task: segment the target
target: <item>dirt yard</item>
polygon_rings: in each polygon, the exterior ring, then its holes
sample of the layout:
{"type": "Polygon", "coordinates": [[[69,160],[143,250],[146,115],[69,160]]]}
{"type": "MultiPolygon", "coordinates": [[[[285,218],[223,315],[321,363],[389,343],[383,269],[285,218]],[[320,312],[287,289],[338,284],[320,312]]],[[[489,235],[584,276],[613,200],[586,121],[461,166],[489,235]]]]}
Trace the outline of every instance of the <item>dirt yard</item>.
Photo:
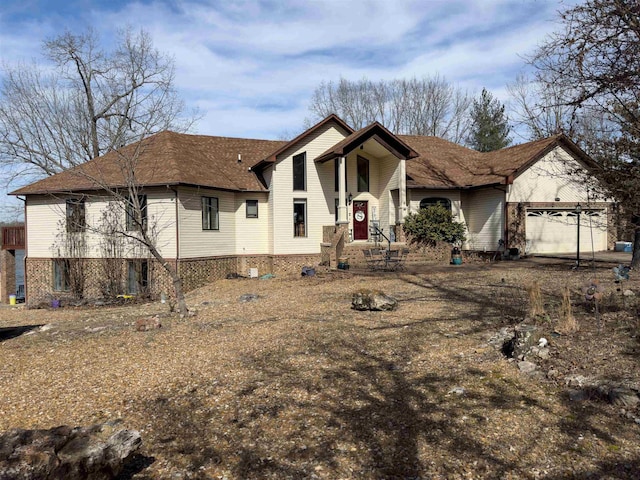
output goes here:
{"type": "MultiPolygon", "coordinates": [[[[640,410],[612,404],[592,390],[569,390],[568,379],[574,376],[640,389],[640,346],[638,334],[638,297],[622,297],[608,264],[571,272],[569,262],[546,260],[473,265],[424,267],[420,271],[379,274],[344,272],[308,277],[224,280],[187,295],[196,316],[182,320],[168,315],[163,304],[33,310],[0,307],[0,430],[90,424],[121,419],[123,427],[140,430],[144,444],[121,478],[134,479],[576,479],[640,479],[640,410]],[[509,359],[489,341],[503,329],[518,324],[527,316],[528,298],[525,286],[539,280],[546,311],[534,321],[550,343],[550,357],[533,359],[538,368],[532,375],[519,372],[517,360],[509,359]],[[359,288],[379,289],[399,299],[399,308],[392,312],[358,312],[351,309],[351,294],[359,288]],[[572,335],[557,335],[562,286],[569,285],[580,330],[572,335]],[[580,289],[595,276],[605,289],[598,318],[580,289]],[[135,320],[161,313],[162,328],[144,332],[135,331],[135,320]],[[259,298],[241,303],[242,294],[256,294],[259,298]]],[[[640,274],[622,286],[640,295],[640,274]]]]}

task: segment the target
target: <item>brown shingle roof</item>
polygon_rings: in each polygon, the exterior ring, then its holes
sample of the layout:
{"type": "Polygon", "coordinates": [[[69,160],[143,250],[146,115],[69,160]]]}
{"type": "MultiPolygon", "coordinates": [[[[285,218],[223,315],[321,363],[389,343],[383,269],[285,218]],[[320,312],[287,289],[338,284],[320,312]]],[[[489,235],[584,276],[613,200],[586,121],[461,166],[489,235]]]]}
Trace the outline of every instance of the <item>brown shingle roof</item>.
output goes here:
{"type": "Polygon", "coordinates": [[[103,184],[112,187],[123,186],[125,177],[122,172],[122,158],[132,158],[136,147],[141,147],[135,170],[136,182],[141,185],[195,185],[236,191],[241,190],[259,191],[265,189],[254,173],[250,172],[249,168],[288,142],[193,135],[164,131],[148,138],[139,143],[127,146],[116,152],[111,152],[79,166],[11,192],[16,195],[97,189],[103,184]],[[243,162],[237,162],[239,153],[243,162]]]}
{"type": "Polygon", "coordinates": [[[408,187],[459,188],[508,183],[509,179],[517,175],[556,146],[563,145],[588,164],[589,159],[577,146],[563,135],[557,135],[552,137],[515,146],[492,152],[483,153],[434,137],[399,135],[401,139],[419,153],[419,157],[407,162],[408,187]]]}

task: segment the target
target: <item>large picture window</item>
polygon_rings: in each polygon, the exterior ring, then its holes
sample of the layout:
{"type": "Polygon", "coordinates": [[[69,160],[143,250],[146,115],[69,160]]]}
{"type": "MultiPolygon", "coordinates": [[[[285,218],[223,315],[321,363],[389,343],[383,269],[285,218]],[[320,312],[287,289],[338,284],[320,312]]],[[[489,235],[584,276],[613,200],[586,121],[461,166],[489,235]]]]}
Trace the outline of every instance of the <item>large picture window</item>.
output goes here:
{"type": "Polygon", "coordinates": [[[369,192],[369,160],[359,156],[357,158],[357,172],[358,192],[369,192]]]}
{"type": "Polygon", "coordinates": [[[85,203],[84,199],[66,199],[66,228],[67,232],[84,232],[86,227],[85,203]]]}
{"type": "Polygon", "coordinates": [[[451,211],[451,200],[447,198],[437,197],[429,197],[421,200],[419,207],[422,209],[432,206],[437,205],[441,205],[451,211]]]}
{"type": "Polygon", "coordinates": [[[306,226],[307,208],[307,204],[306,199],[295,199],[294,202],[293,218],[294,228],[294,237],[307,237],[306,226]]]}
{"type": "Polygon", "coordinates": [[[219,230],[219,205],[218,198],[214,197],[202,197],[202,230],[219,230]]]}
{"type": "Polygon", "coordinates": [[[294,156],[293,159],[293,190],[304,191],[306,190],[306,153],[304,152],[294,156]]]}
{"type": "Polygon", "coordinates": [[[147,229],[147,195],[137,195],[137,201],[131,197],[127,199],[126,210],[126,226],[128,231],[147,229]]]}

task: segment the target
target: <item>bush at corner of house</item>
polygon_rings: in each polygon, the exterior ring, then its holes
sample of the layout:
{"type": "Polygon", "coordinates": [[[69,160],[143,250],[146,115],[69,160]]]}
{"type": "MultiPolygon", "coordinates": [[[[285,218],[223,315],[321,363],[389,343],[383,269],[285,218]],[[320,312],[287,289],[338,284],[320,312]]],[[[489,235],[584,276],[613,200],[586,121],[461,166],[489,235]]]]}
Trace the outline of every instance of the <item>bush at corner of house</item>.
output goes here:
{"type": "Polygon", "coordinates": [[[404,229],[405,233],[413,238],[414,241],[430,245],[434,245],[438,242],[442,241],[453,244],[459,244],[465,241],[465,225],[454,220],[452,212],[447,208],[441,205],[436,205],[421,209],[416,213],[411,213],[405,218],[404,229]]]}

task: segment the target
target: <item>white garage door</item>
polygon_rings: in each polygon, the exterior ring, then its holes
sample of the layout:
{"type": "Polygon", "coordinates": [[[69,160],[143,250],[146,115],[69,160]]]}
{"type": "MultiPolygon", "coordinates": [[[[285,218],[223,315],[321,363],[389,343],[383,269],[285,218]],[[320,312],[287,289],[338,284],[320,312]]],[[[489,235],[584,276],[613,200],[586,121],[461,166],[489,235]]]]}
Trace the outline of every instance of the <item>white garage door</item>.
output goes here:
{"type": "MultiPolygon", "coordinates": [[[[527,253],[569,253],[576,252],[577,240],[577,214],[572,210],[544,209],[529,209],[526,215],[526,241],[527,253]]],[[[606,212],[602,210],[583,210],[580,219],[580,252],[589,252],[607,250],[607,244],[606,212]]]]}

